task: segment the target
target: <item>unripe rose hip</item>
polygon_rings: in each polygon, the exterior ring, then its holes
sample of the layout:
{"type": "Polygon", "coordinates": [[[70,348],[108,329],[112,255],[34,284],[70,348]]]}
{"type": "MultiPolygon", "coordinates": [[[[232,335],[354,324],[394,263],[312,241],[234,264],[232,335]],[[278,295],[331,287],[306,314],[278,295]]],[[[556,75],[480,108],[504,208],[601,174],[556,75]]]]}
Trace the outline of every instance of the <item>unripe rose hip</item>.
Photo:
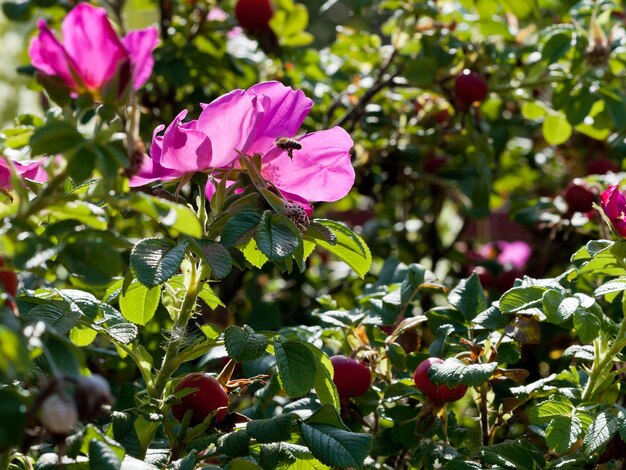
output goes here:
{"type": "Polygon", "coordinates": [[[197,390],[181,398],[181,403],[172,406],[172,412],[175,418],[181,423],[187,410],[192,410],[192,415],[190,423],[193,426],[202,423],[209,414],[219,408],[220,409],[213,418],[213,422],[218,423],[227,416],[228,396],[222,385],[214,378],[208,374],[200,373],[191,373],[182,379],[175,388],[173,392],[177,392],[185,388],[193,388],[197,390]]]}
{"type": "Polygon", "coordinates": [[[455,83],[455,95],[457,100],[462,104],[468,106],[475,102],[481,102],[485,100],[488,94],[488,87],[484,78],[477,73],[468,69],[464,69],[456,78],[455,83]]]}
{"type": "Polygon", "coordinates": [[[334,374],[333,379],[341,399],[347,399],[360,396],[367,392],[371,383],[371,373],[368,367],[361,362],[345,356],[340,355],[331,357],[331,362],[334,369],[334,374]]]}
{"type": "Polygon", "coordinates": [[[55,393],[47,397],[42,403],[40,413],[40,421],[49,433],[60,435],[69,435],[78,422],[78,412],[73,400],[68,397],[55,393]]]}
{"type": "Polygon", "coordinates": [[[464,385],[458,385],[452,389],[446,385],[435,385],[429,378],[428,372],[433,364],[443,364],[444,360],[437,358],[428,358],[419,364],[414,373],[414,381],[417,388],[419,390],[434,403],[441,405],[461,399],[465,394],[468,387],[464,385]]]}

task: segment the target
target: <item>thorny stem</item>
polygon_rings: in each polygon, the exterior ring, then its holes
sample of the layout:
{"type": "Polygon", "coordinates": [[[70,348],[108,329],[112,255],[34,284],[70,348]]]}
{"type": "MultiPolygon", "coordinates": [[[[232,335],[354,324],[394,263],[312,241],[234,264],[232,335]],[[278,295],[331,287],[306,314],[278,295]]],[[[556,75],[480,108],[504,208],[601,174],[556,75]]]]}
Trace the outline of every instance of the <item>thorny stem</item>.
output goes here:
{"type": "Polygon", "coordinates": [[[482,444],[486,446],[489,442],[490,436],[489,420],[488,407],[487,395],[488,389],[488,384],[485,383],[481,385],[479,392],[480,394],[479,401],[480,399],[479,406],[480,419],[482,438],[482,444]]]}
{"type": "Polygon", "coordinates": [[[197,266],[192,262],[189,274],[186,293],[178,316],[172,328],[172,334],[159,372],[155,384],[155,389],[156,397],[160,398],[164,391],[168,381],[175,370],[176,357],[180,349],[185,337],[184,333],[191,316],[203,283],[202,279],[198,277],[197,266]]]}
{"type": "Polygon", "coordinates": [[[611,347],[603,355],[602,351],[601,338],[594,339],[594,360],[591,371],[582,396],[582,402],[590,401],[595,394],[598,386],[605,382],[608,376],[612,371],[612,367],[609,367],[614,359],[626,345],[626,295],[623,296],[623,304],[624,316],[620,324],[620,327],[611,347]]]}

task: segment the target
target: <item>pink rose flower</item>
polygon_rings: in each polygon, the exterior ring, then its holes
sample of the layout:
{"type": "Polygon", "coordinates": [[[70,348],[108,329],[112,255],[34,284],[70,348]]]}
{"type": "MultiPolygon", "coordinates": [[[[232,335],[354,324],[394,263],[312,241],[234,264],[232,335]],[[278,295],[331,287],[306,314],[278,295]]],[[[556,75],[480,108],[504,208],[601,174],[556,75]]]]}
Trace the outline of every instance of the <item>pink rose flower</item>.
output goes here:
{"type": "MultiPolygon", "coordinates": [[[[48,161],[49,156],[41,159],[29,162],[11,161],[17,172],[21,177],[38,182],[46,182],[49,176],[42,165],[48,161]]],[[[10,179],[11,177],[10,167],[7,161],[4,157],[0,156],[0,190],[9,190],[12,188],[10,179]]]]}
{"type": "Polygon", "coordinates": [[[621,237],[626,237],[626,198],[622,192],[620,192],[618,185],[610,185],[601,195],[601,206],[608,219],[609,219],[616,233],[621,237]]]}
{"type": "Polygon", "coordinates": [[[80,3],[67,14],[61,25],[62,43],[58,40],[44,20],[38,22],[39,34],[32,39],[28,52],[34,67],[45,75],[58,78],[74,93],[89,91],[98,99],[105,95],[121,96],[130,84],[135,91],[142,87],[151,75],[154,63],[152,52],[158,41],[158,33],[155,27],[132,31],[120,40],[108,19],[104,9],[94,7],[86,3],[80,3]]]}
{"type": "MultiPolygon", "coordinates": [[[[264,82],[245,90],[235,90],[203,106],[203,110],[198,119],[183,123],[186,111],[181,112],[162,134],[164,125],[155,129],[149,158],[145,158],[139,173],[129,181],[132,187],[155,181],[170,181],[197,172],[207,172],[228,167],[238,159],[240,154],[252,155],[261,154],[261,175],[278,188],[288,200],[304,203],[308,201],[336,201],[345,196],[353,186],[355,174],[350,159],[350,149],[354,143],[345,130],[337,127],[296,137],[302,123],[312,107],[313,102],[300,90],[294,90],[277,82],[264,82]],[[295,138],[303,148],[293,151],[291,159],[287,151],[278,147],[275,140],[281,137],[295,138]]],[[[213,187],[210,182],[207,186],[208,195],[212,195],[213,187]]]]}

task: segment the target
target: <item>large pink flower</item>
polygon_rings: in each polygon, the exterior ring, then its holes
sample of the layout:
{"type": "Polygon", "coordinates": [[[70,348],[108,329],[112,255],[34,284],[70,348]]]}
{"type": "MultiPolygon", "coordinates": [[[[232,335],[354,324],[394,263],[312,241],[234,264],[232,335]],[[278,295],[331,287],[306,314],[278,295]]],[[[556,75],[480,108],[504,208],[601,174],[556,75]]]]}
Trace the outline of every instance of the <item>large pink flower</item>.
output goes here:
{"type": "MultiPolygon", "coordinates": [[[[48,180],[48,175],[42,165],[48,161],[49,157],[29,162],[11,161],[18,175],[24,178],[39,182],[44,182],[48,180]]],[[[9,164],[4,157],[0,156],[0,190],[8,190],[12,187],[10,179],[11,175],[9,164]]]]}
{"type": "Polygon", "coordinates": [[[94,7],[86,3],[80,3],[67,14],[62,23],[62,44],[43,20],[38,21],[39,34],[32,39],[28,52],[34,67],[44,74],[61,79],[69,89],[75,92],[87,91],[96,92],[99,97],[107,85],[114,84],[116,94],[121,95],[130,81],[134,90],[138,90],[149,79],[154,63],[152,52],[158,41],[158,31],[153,27],[132,31],[122,39],[118,36],[108,19],[104,9],[94,7]]]}
{"type": "Polygon", "coordinates": [[[626,237],[626,198],[622,192],[620,192],[618,185],[610,185],[601,195],[601,205],[605,214],[613,226],[617,234],[621,237],[626,237]]]}
{"type": "MultiPolygon", "coordinates": [[[[351,164],[349,151],[354,143],[346,131],[337,127],[296,137],[302,123],[312,107],[313,102],[300,90],[294,90],[277,82],[264,82],[245,90],[235,90],[204,106],[198,120],[182,123],[187,111],[180,113],[171,125],[160,135],[164,125],[155,129],[149,158],[145,158],[141,170],[130,182],[131,186],[138,186],[154,181],[170,181],[195,172],[210,172],[215,169],[227,167],[237,160],[240,154],[252,155],[257,153],[262,156],[261,172],[265,179],[274,184],[288,199],[298,201],[336,201],[348,193],[354,182],[354,170],[351,164]],[[297,138],[303,148],[293,151],[292,159],[286,151],[276,146],[276,139],[281,137],[297,138]]],[[[210,195],[212,189],[210,185],[207,189],[210,195]]]]}

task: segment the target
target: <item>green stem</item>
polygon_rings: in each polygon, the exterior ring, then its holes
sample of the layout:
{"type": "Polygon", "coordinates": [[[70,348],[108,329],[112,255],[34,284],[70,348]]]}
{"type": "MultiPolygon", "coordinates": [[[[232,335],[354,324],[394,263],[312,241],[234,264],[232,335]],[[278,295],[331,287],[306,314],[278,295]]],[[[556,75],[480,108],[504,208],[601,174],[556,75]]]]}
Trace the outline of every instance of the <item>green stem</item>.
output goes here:
{"type": "Polygon", "coordinates": [[[178,317],[175,322],[172,329],[172,334],[163,361],[162,366],[158,374],[155,384],[156,397],[160,399],[171,376],[175,371],[176,357],[184,340],[186,327],[192,315],[195,304],[203,283],[202,279],[198,277],[196,265],[192,262],[187,285],[187,290],[178,317]]]}
{"type": "MultiPolygon", "coordinates": [[[[612,372],[612,367],[609,367],[614,359],[626,345],[626,312],[622,320],[616,337],[611,347],[603,355],[599,337],[594,340],[594,360],[591,372],[583,393],[582,398],[582,402],[590,401],[595,394],[598,385],[604,383],[609,374],[612,372]]],[[[623,309],[626,310],[626,295],[624,295],[623,304],[623,309]]]]}
{"type": "Polygon", "coordinates": [[[207,232],[208,220],[206,208],[206,200],[207,202],[206,193],[206,186],[201,184],[198,185],[199,191],[199,199],[198,216],[202,229],[204,236],[207,232]]]}

